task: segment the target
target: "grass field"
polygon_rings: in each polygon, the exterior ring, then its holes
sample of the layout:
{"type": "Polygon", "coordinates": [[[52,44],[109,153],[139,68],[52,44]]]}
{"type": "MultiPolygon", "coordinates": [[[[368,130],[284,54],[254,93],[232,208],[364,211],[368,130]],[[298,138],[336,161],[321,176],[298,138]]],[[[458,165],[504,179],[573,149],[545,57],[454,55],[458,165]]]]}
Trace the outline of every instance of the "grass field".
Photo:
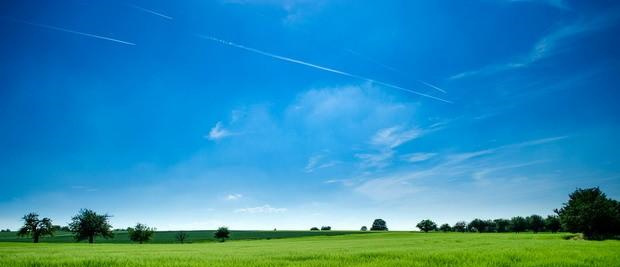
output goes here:
{"type": "MultiPolygon", "coordinates": [[[[372,232],[352,231],[231,231],[230,240],[245,240],[268,239],[273,239],[310,236],[328,236],[350,234],[357,234],[370,233],[372,232]]],[[[213,237],[214,230],[199,230],[195,231],[185,231],[189,236],[186,241],[187,243],[206,242],[211,242],[216,241],[213,237]]],[[[177,243],[176,234],[180,231],[157,231],[149,243],[177,243]]],[[[70,243],[75,242],[72,233],[68,232],[58,232],[52,237],[43,237],[40,242],[47,243],[70,243]]],[[[100,238],[96,238],[95,243],[131,243],[127,231],[114,231],[114,238],[108,239],[100,238]]],[[[0,242],[32,242],[32,239],[27,237],[17,237],[16,232],[0,232],[0,242]]]]}
{"type": "Polygon", "coordinates": [[[78,266],[279,266],[620,266],[620,241],[615,240],[601,241],[565,240],[563,234],[486,234],[464,233],[431,233],[390,232],[359,235],[315,236],[295,238],[245,241],[216,242],[185,244],[121,244],[43,243],[37,244],[17,242],[8,242],[0,243],[0,266],[61,266],[65,267],[78,266]]]}

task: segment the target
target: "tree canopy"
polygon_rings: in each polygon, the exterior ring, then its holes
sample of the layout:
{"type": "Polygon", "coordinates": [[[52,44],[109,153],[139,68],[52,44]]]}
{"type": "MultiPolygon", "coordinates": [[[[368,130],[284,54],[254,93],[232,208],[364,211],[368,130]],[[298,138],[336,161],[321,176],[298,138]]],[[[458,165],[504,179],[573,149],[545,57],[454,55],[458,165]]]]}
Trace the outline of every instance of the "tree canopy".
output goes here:
{"type": "Polygon", "coordinates": [[[418,228],[422,231],[427,232],[437,230],[437,226],[436,223],[428,219],[427,219],[419,222],[416,226],[418,228]]]}
{"type": "Polygon", "coordinates": [[[146,242],[150,241],[156,229],[152,228],[151,228],[144,224],[138,223],[135,227],[131,228],[128,229],[129,238],[133,241],[142,244],[146,242]]]}
{"type": "Polygon", "coordinates": [[[373,231],[387,231],[388,229],[388,228],[385,221],[382,219],[375,219],[372,225],[370,230],[373,231]]]}
{"type": "Polygon", "coordinates": [[[89,243],[94,243],[94,238],[97,236],[101,236],[107,239],[113,237],[112,227],[107,220],[112,216],[105,214],[101,215],[91,210],[87,209],[81,209],[77,215],[72,218],[72,222],[69,224],[70,230],[74,233],[76,241],[88,240],[89,243]]]}
{"type": "Polygon", "coordinates": [[[32,237],[34,243],[39,243],[40,237],[48,235],[53,235],[53,227],[51,219],[47,218],[39,219],[39,215],[36,213],[29,213],[21,217],[25,224],[18,230],[18,236],[28,236],[32,237]]]}
{"type": "Polygon", "coordinates": [[[215,238],[221,241],[219,242],[224,242],[225,240],[229,238],[230,232],[228,228],[226,227],[219,227],[214,233],[214,238],[215,238]]]}
{"type": "Polygon", "coordinates": [[[585,239],[602,239],[620,233],[620,202],[610,199],[597,187],[596,188],[578,189],[569,195],[569,200],[560,209],[556,210],[562,225],[565,229],[571,232],[578,232],[583,233],[585,239]]]}

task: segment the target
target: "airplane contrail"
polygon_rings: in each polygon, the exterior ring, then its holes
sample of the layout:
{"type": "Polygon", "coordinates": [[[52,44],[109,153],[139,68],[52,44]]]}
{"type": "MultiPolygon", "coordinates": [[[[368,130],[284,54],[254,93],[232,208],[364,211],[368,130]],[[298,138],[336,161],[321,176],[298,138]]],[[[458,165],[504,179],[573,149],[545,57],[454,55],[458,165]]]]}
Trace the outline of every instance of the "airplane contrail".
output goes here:
{"type": "Polygon", "coordinates": [[[127,6],[128,6],[135,9],[152,14],[169,20],[172,20],[173,18],[169,16],[152,10],[148,9],[132,4],[127,4],[127,6]]]}
{"type": "Polygon", "coordinates": [[[135,45],[137,44],[133,43],[116,39],[108,37],[93,34],[76,31],[49,25],[35,23],[16,19],[3,17],[5,18],[12,21],[30,25],[33,26],[45,28],[74,34],[79,35],[110,41],[124,44],[129,45],[135,45]]]}
{"type": "Polygon", "coordinates": [[[446,91],[432,84],[426,82],[422,80],[419,80],[417,81],[427,86],[437,90],[443,93],[447,93],[446,91]]]}
{"type": "MultiPolygon", "coordinates": [[[[403,72],[395,68],[375,60],[371,58],[353,50],[349,49],[344,49],[344,51],[345,51],[364,60],[377,65],[384,68],[385,69],[392,71],[399,74],[404,74],[403,72]]],[[[420,83],[426,86],[441,92],[445,94],[446,93],[448,93],[446,91],[434,85],[429,83],[422,80],[416,80],[420,83]]]]}
{"type": "Polygon", "coordinates": [[[330,68],[310,63],[295,59],[277,55],[267,52],[238,44],[209,36],[199,35],[195,35],[204,39],[213,41],[230,46],[252,52],[280,60],[298,64],[329,72],[338,74],[365,81],[382,85],[387,87],[404,91],[408,92],[432,99],[452,104],[452,102],[444,99],[412,90],[395,85],[361,76],[330,68]]]}

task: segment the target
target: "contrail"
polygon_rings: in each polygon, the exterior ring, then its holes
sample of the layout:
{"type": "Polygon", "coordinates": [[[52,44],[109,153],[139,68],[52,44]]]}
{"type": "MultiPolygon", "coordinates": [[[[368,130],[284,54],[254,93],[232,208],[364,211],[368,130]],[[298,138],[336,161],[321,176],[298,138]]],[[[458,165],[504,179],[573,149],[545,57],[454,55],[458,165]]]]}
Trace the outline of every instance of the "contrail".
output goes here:
{"type": "Polygon", "coordinates": [[[419,95],[425,97],[452,104],[452,102],[441,98],[419,92],[398,86],[357,75],[334,69],[306,62],[303,61],[274,54],[238,44],[209,36],[197,35],[198,37],[241,49],[277,59],[310,67],[321,70],[338,74],[365,81],[382,85],[388,87],[408,92],[419,95]]]}
{"type": "MultiPolygon", "coordinates": [[[[374,59],[364,55],[351,49],[344,49],[344,51],[345,51],[364,60],[377,65],[383,68],[394,72],[403,75],[405,74],[401,71],[395,68],[380,62],[374,59]]],[[[446,91],[434,85],[429,83],[422,80],[416,80],[420,83],[426,86],[434,89],[443,93],[447,93],[446,91]]]]}
{"type": "Polygon", "coordinates": [[[135,45],[137,44],[133,43],[116,39],[108,37],[93,34],[76,31],[58,27],[30,22],[16,19],[9,18],[3,17],[6,19],[16,22],[27,24],[33,26],[45,28],[74,34],[79,35],[95,38],[110,41],[120,43],[128,45],[135,45]]]}
{"type": "Polygon", "coordinates": [[[437,90],[443,93],[447,93],[446,91],[434,85],[421,80],[419,80],[417,81],[427,86],[437,90]]]}
{"type": "Polygon", "coordinates": [[[173,18],[164,14],[148,9],[132,4],[127,4],[127,6],[128,6],[135,9],[155,15],[169,20],[172,20],[173,18]]]}

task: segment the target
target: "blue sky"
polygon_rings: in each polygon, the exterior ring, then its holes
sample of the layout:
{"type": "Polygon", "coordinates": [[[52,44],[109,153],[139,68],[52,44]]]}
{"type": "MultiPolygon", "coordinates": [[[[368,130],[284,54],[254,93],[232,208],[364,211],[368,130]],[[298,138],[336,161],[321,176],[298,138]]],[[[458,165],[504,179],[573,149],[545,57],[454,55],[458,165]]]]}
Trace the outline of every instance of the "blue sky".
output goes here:
{"type": "Polygon", "coordinates": [[[234,229],[302,229],[329,224],[335,229],[357,229],[377,218],[384,218],[391,229],[411,230],[420,219],[430,218],[441,224],[473,219],[549,214],[567,199],[567,194],[578,187],[600,186],[611,198],[620,198],[619,126],[620,6],[616,1],[509,0],[451,1],[334,1],[275,0],[165,1],[36,1],[2,2],[0,11],[0,228],[18,228],[21,215],[34,210],[64,226],[81,207],[112,214],[112,225],[121,228],[140,222],[162,229],[210,229],[224,224],[234,229]]]}

